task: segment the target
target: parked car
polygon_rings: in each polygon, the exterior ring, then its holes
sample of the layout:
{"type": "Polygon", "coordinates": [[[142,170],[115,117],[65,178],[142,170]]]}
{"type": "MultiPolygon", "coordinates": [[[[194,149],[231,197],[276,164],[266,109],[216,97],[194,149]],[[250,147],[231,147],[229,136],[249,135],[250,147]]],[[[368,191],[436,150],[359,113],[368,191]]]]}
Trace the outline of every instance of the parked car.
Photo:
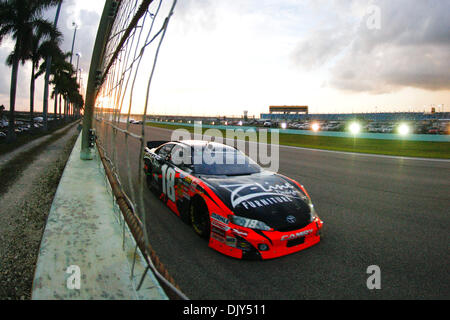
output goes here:
{"type": "Polygon", "coordinates": [[[437,127],[433,127],[429,128],[427,133],[430,134],[439,134],[440,132],[439,128],[437,127]]]}
{"type": "Polygon", "coordinates": [[[342,130],[344,126],[342,125],[344,124],[338,123],[331,123],[329,124],[328,125],[328,131],[338,131],[342,130]]]}
{"type": "Polygon", "coordinates": [[[382,133],[392,133],[394,130],[394,125],[386,125],[388,126],[384,126],[382,129],[382,133]]]}

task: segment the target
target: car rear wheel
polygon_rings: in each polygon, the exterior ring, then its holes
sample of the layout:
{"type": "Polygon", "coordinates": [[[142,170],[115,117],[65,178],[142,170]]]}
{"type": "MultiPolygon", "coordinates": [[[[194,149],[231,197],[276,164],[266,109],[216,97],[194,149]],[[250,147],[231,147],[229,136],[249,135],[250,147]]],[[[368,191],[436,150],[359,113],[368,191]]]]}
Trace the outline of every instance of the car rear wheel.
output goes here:
{"type": "Polygon", "coordinates": [[[197,234],[202,238],[209,239],[210,233],[210,218],[207,206],[203,200],[199,198],[194,198],[191,204],[189,209],[189,213],[190,221],[195,232],[197,234]]]}
{"type": "Polygon", "coordinates": [[[146,163],[147,169],[145,170],[144,171],[147,186],[150,191],[155,192],[156,190],[156,189],[153,182],[153,174],[152,172],[150,163],[146,163]]]}

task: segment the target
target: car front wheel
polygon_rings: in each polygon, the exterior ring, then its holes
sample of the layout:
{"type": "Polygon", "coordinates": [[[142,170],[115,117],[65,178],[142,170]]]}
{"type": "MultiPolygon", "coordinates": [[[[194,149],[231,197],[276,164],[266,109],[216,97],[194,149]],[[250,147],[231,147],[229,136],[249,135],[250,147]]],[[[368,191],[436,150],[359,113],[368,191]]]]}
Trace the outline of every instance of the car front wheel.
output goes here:
{"type": "Polygon", "coordinates": [[[197,234],[202,238],[209,239],[210,233],[210,218],[209,214],[208,209],[204,201],[200,198],[194,198],[190,206],[189,213],[190,221],[195,232],[197,234]]]}

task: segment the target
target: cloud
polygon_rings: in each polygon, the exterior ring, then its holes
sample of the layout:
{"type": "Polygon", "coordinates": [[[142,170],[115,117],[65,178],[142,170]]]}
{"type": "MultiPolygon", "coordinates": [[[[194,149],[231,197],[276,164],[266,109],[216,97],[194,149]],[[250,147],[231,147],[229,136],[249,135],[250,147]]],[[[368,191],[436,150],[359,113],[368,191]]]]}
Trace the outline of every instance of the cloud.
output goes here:
{"type": "Polygon", "coordinates": [[[438,46],[427,45],[421,46],[406,46],[378,45],[370,51],[370,54],[354,51],[342,59],[332,70],[332,74],[329,84],[334,87],[339,89],[353,91],[363,91],[370,92],[375,94],[392,92],[400,89],[404,87],[411,87],[429,90],[445,90],[450,89],[450,76],[448,70],[450,70],[450,57],[447,49],[443,49],[438,46]]]}
{"type": "Polygon", "coordinates": [[[351,38],[347,32],[341,31],[336,32],[331,28],[325,28],[313,31],[309,37],[297,44],[291,55],[294,64],[301,67],[306,70],[310,71],[324,65],[338,55],[348,46],[351,41],[351,38]]]}
{"type": "MultiPolygon", "coordinates": [[[[240,114],[244,108],[257,115],[271,104],[307,103],[314,108],[323,107],[325,111],[329,104],[347,106],[351,100],[356,107],[364,103],[370,106],[375,99],[380,104],[403,105],[405,97],[414,96],[406,103],[423,105],[439,94],[432,90],[448,90],[450,86],[449,74],[450,60],[450,22],[447,16],[450,8],[450,2],[437,0],[345,0],[243,0],[235,1],[205,0],[183,0],[178,3],[159,57],[152,93],[153,112],[183,112],[188,109],[193,113],[225,111],[229,114],[240,114]],[[374,6],[380,8],[381,30],[367,28],[368,9],[374,6]],[[354,92],[377,94],[389,92],[396,93],[391,95],[353,95],[354,92]]],[[[93,47],[104,1],[80,0],[65,0],[63,4],[58,26],[64,35],[63,51],[70,51],[73,34],[72,21],[78,24],[74,53],[81,52],[80,67],[84,69],[83,78],[85,85],[93,47]]],[[[9,92],[10,70],[1,60],[0,93],[0,104],[9,105],[9,92]]],[[[29,75],[27,68],[20,66],[18,98],[28,99],[29,75]]],[[[37,87],[37,108],[41,102],[42,89],[37,87]]],[[[53,22],[55,10],[45,14],[53,22]]],[[[140,73],[146,76],[146,69],[143,62],[140,73]]],[[[2,44],[0,59],[5,55],[2,44]]]]}
{"type": "MultiPolygon", "coordinates": [[[[79,67],[83,69],[83,75],[85,85],[87,81],[86,76],[88,72],[94,43],[102,9],[105,1],[75,0],[69,0],[63,2],[58,23],[58,27],[63,35],[63,42],[61,46],[62,50],[66,52],[71,50],[73,35],[72,21],[76,22],[79,26],[76,37],[73,60],[74,66],[76,63],[76,58],[75,53],[81,52],[82,56],[79,67]]],[[[3,104],[9,108],[9,97],[11,68],[5,64],[6,58],[11,51],[14,45],[9,38],[5,39],[0,48],[0,104],[3,104]]],[[[28,106],[30,78],[31,74],[31,64],[27,63],[19,68],[16,101],[16,110],[27,110],[28,106]]],[[[36,82],[35,102],[37,110],[42,110],[43,82],[43,75],[36,82]]],[[[56,7],[47,11],[43,16],[48,20],[53,23],[56,11],[56,7]]]]}
{"type": "Polygon", "coordinates": [[[64,2],[58,23],[58,27],[63,34],[64,40],[62,47],[63,51],[70,52],[74,33],[74,28],[71,22],[75,22],[78,26],[76,35],[72,62],[76,68],[76,53],[80,52],[82,56],[80,59],[80,63],[79,67],[82,68],[84,73],[88,72],[94,44],[102,10],[105,1],[103,1],[70,0],[64,2]]]}
{"type": "Polygon", "coordinates": [[[174,17],[179,23],[181,25],[183,25],[183,30],[179,30],[185,33],[193,32],[205,30],[213,30],[216,25],[216,21],[219,17],[217,15],[218,9],[216,5],[214,5],[213,0],[205,0],[201,1],[195,0],[185,0],[183,1],[178,1],[175,12],[174,17]]]}
{"type": "MultiPolygon", "coordinates": [[[[395,1],[381,0],[367,2],[367,7],[376,6],[380,11],[380,29],[369,28],[367,22],[370,14],[366,11],[359,21],[356,28],[350,28],[342,20],[329,27],[321,29],[299,43],[293,53],[295,64],[311,69],[326,66],[330,72],[327,84],[337,89],[359,92],[368,92],[376,94],[396,91],[406,87],[418,88],[428,90],[450,90],[450,21],[447,16],[450,9],[450,2],[437,0],[423,1],[399,0],[395,1]]],[[[359,8],[358,13],[364,12],[359,8]]]]}
{"type": "MultiPolygon", "coordinates": [[[[4,104],[9,110],[9,101],[11,76],[12,68],[6,64],[7,57],[9,56],[13,49],[14,45],[12,41],[6,40],[0,48],[0,70],[2,71],[0,74],[0,94],[5,98],[0,104],[4,104]]],[[[20,62],[19,66],[16,93],[16,100],[18,100],[22,94],[28,97],[30,82],[31,72],[31,68],[28,64],[22,65],[20,62]]]]}

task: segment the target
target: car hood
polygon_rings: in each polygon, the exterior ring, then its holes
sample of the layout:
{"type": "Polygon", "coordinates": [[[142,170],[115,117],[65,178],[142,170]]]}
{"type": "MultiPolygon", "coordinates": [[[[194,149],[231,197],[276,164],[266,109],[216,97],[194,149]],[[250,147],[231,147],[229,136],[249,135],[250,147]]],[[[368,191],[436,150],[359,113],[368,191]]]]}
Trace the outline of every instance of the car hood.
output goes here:
{"type": "Polygon", "coordinates": [[[224,177],[201,176],[201,178],[217,195],[233,213],[239,216],[247,218],[261,221],[278,231],[287,231],[296,230],[304,227],[310,223],[311,219],[311,210],[308,199],[298,186],[291,181],[278,174],[265,172],[246,176],[224,177]]]}

